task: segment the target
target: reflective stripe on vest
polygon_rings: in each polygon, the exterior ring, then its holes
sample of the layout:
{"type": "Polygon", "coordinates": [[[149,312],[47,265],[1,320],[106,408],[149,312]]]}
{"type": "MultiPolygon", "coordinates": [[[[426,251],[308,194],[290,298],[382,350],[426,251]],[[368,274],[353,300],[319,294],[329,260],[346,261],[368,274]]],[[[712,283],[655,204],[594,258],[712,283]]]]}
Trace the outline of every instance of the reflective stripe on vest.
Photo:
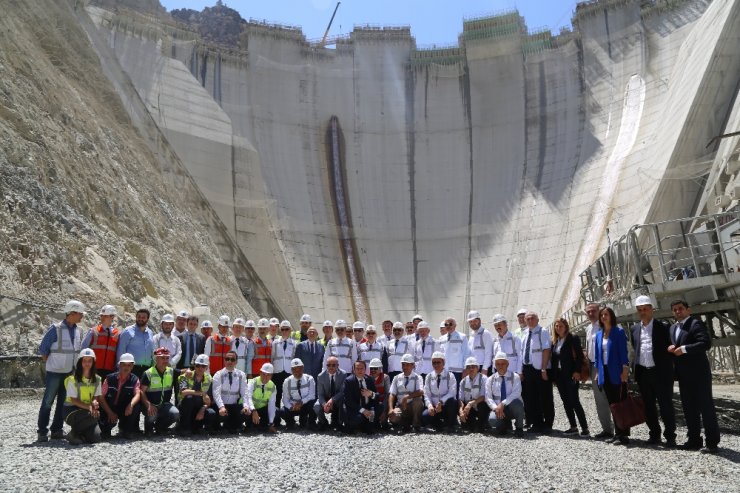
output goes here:
{"type": "Polygon", "coordinates": [[[403,396],[418,391],[417,385],[418,381],[418,375],[413,374],[408,377],[408,382],[410,385],[413,381],[413,390],[409,390],[409,389],[404,383],[407,377],[402,373],[395,377],[399,379],[397,386],[397,396],[403,396]]]}
{"type": "Polygon", "coordinates": [[[335,339],[329,346],[331,355],[338,358],[347,359],[351,360],[351,352],[352,344],[348,342],[344,342],[348,339],[344,338],[340,341],[335,339]],[[339,347],[346,347],[347,349],[346,354],[339,354],[339,347]]]}
{"type": "MultiPolygon", "coordinates": [[[[65,388],[70,382],[74,382],[79,400],[86,404],[91,404],[94,397],[94,393],[99,381],[99,377],[95,374],[92,381],[76,381],[73,375],[69,375],[64,382],[65,388]]],[[[70,396],[67,396],[64,402],[67,405],[73,406],[72,401],[70,396]]]]}
{"type": "Polygon", "coordinates": [[[106,370],[113,370],[116,366],[116,352],[120,333],[118,329],[111,327],[107,329],[99,325],[92,330],[90,345],[90,347],[96,353],[96,368],[106,370]],[[110,337],[107,333],[108,329],[110,332],[110,337]]]}
{"type": "Polygon", "coordinates": [[[445,374],[440,374],[441,376],[440,381],[440,385],[437,389],[436,394],[433,387],[433,386],[437,381],[437,375],[428,374],[430,375],[426,378],[431,378],[429,386],[430,392],[434,397],[440,397],[442,394],[440,388],[444,383],[446,386],[446,390],[445,394],[450,391],[449,384],[449,373],[445,374]]]}
{"type": "Polygon", "coordinates": [[[166,368],[162,377],[156,368],[157,367],[151,367],[145,371],[149,380],[149,384],[146,393],[149,394],[160,393],[159,403],[154,403],[155,405],[159,405],[165,401],[164,396],[165,392],[172,389],[173,385],[173,370],[170,366],[166,368]]]}
{"type": "Polygon", "coordinates": [[[258,338],[254,342],[255,346],[255,350],[252,362],[252,374],[256,375],[260,373],[263,364],[271,362],[272,346],[271,340],[262,340],[258,338]]]}
{"type": "MultiPolygon", "coordinates": [[[[511,392],[513,388],[513,374],[510,375],[512,376],[508,376],[504,377],[507,383],[508,388],[507,389],[507,393],[511,392]]],[[[495,379],[495,377],[491,377],[492,383],[491,385],[492,393],[496,398],[500,400],[500,382],[499,385],[499,389],[498,394],[493,394],[494,385],[496,381],[501,380],[501,378],[495,379]]]]}
{"type": "Polygon", "coordinates": [[[472,394],[472,390],[476,389],[478,393],[478,397],[484,394],[483,385],[483,379],[480,373],[477,376],[478,385],[472,385],[471,382],[470,377],[466,377],[465,382],[463,385],[463,400],[467,402],[468,401],[473,400],[472,394]]]}
{"type": "Polygon", "coordinates": [[[275,383],[271,380],[267,383],[263,385],[260,377],[257,377],[252,380],[254,387],[252,395],[252,399],[255,409],[263,409],[268,403],[276,389],[275,383]]]}
{"type": "Polygon", "coordinates": [[[223,390],[225,384],[225,380],[227,379],[229,372],[224,370],[221,374],[221,390],[220,392],[222,396],[241,396],[241,380],[237,375],[236,377],[236,372],[232,372],[233,378],[237,379],[239,383],[239,390],[235,391],[230,390],[231,384],[229,386],[229,390],[223,390]]]}
{"type": "Polygon", "coordinates": [[[45,366],[47,371],[59,373],[68,373],[73,371],[77,356],[81,348],[81,340],[79,336],[80,327],[76,326],[70,339],[69,331],[63,322],[54,325],[57,337],[56,342],[51,348],[45,366]]]}
{"type": "Polygon", "coordinates": [[[301,379],[289,378],[288,383],[288,396],[290,400],[294,403],[302,402],[302,394],[301,390],[304,389],[308,390],[309,386],[307,381],[306,383],[302,382],[303,376],[301,379]],[[294,399],[293,394],[293,390],[296,390],[298,393],[298,399],[294,399]]]}
{"type": "Polygon", "coordinates": [[[473,342],[473,350],[485,350],[485,346],[483,344],[483,334],[484,336],[483,328],[480,328],[480,333],[476,332],[474,335],[473,342]],[[476,339],[478,340],[480,345],[476,345],[476,339]]]}
{"type": "Polygon", "coordinates": [[[211,336],[211,345],[209,357],[209,362],[210,370],[214,373],[223,368],[224,367],[224,363],[223,359],[226,353],[231,350],[231,338],[228,336],[222,336],[219,334],[211,336]]]}
{"type": "MultiPolygon", "coordinates": [[[[185,374],[181,375],[178,379],[181,387],[182,382],[187,382],[187,389],[193,390],[195,385],[195,374],[193,373],[190,378],[187,378],[185,374]]],[[[207,393],[210,388],[211,383],[212,379],[211,375],[207,372],[205,372],[201,384],[201,392],[207,393]]],[[[180,399],[183,400],[183,393],[182,393],[184,389],[180,389],[179,394],[180,399]]]]}

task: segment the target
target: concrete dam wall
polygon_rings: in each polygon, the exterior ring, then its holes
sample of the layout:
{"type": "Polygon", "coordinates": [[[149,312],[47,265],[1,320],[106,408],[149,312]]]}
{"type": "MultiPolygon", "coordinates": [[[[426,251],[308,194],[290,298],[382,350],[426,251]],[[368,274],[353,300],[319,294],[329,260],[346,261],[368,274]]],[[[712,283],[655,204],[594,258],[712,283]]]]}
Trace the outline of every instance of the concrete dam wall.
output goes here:
{"type": "Polygon", "coordinates": [[[703,187],[692,179],[667,179],[673,169],[700,160],[711,137],[722,132],[737,94],[740,77],[740,2],[731,0],[655,2],[603,0],[578,6],[573,32],[528,34],[524,20],[516,13],[466,21],[457,47],[419,50],[408,28],[357,28],[331,50],[309,44],[300,29],[251,23],[246,28],[246,52],[210,46],[181,25],[122,9],[114,12],[88,5],[87,12],[151,115],[284,315],[295,318],[304,311],[321,318],[408,320],[417,311],[433,322],[477,308],[488,319],[498,311],[511,316],[521,305],[538,311],[546,321],[570,307],[579,296],[578,275],[613,239],[625,233],[632,224],[691,215],[703,187]]]}

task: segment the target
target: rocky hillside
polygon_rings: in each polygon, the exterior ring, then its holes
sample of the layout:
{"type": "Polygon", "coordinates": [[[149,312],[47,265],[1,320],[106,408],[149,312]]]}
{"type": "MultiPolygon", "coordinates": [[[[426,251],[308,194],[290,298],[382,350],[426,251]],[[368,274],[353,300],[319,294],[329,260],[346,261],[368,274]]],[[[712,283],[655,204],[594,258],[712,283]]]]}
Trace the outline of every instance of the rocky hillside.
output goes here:
{"type": "Polygon", "coordinates": [[[171,10],[170,15],[175,19],[185,23],[198,30],[202,38],[207,41],[233,47],[239,47],[240,36],[246,22],[237,11],[225,5],[222,1],[218,0],[214,6],[204,8],[202,12],[187,8],[171,10]]]}
{"type": "MultiPolygon", "coordinates": [[[[67,298],[79,298],[95,310],[108,301],[118,306],[127,321],[138,306],[152,307],[154,320],[167,311],[208,304],[212,313],[254,314],[240,293],[233,274],[222,261],[205,229],[201,225],[204,212],[182,199],[196,192],[192,181],[167,182],[157,167],[157,161],[135,130],[74,17],[74,0],[40,0],[31,2],[16,1],[0,15],[0,194],[0,294],[50,305],[50,309],[21,309],[15,302],[0,298],[0,354],[31,353],[54,312],[67,298]]],[[[84,322],[87,326],[95,321],[93,312],[84,322]]]]}

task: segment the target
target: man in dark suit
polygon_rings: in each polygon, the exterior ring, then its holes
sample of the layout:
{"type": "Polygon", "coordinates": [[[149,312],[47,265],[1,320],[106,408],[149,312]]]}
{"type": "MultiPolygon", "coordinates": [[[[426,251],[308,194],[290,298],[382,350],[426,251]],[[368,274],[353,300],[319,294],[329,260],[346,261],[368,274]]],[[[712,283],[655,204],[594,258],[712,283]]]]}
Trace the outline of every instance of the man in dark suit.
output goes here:
{"type": "Polygon", "coordinates": [[[295,357],[301,359],[304,363],[304,372],[312,376],[318,383],[317,379],[322,370],[325,347],[319,343],[317,330],[312,326],[308,328],[306,335],[308,338],[297,345],[295,353],[295,357]]]}
{"type": "Polygon", "coordinates": [[[345,411],[344,423],[346,431],[351,433],[360,430],[367,434],[371,434],[375,431],[382,410],[378,404],[374,379],[366,375],[366,363],[362,360],[354,362],[354,374],[347,377],[344,383],[343,396],[345,411]]]}
{"type": "Polygon", "coordinates": [[[711,367],[706,353],[711,348],[711,339],[707,328],[701,320],[692,316],[687,303],[683,300],[677,300],[670,305],[676,322],[670,328],[671,343],[667,350],[674,355],[675,374],[679,384],[682,406],[687,426],[688,441],[681,447],[688,450],[700,450],[705,453],[717,453],[720,435],[712,393],[711,367]],[[706,443],[702,449],[701,427],[703,421],[706,443]]]}
{"type": "Polygon", "coordinates": [[[672,401],[674,367],[673,363],[674,355],[666,350],[671,343],[668,324],[653,317],[654,311],[651,298],[643,295],[636,298],[635,306],[640,318],[640,323],[633,326],[631,332],[632,343],[635,353],[632,363],[634,375],[644,402],[646,422],[651,434],[648,443],[656,445],[661,443],[661,431],[656,404],[656,400],[665,429],[663,433],[668,447],[676,446],[676,429],[675,414],[672,401]]]}
{"type": "Polygon", "coordinates": [[[182,350],[182,356],[175,367],[180,369],[193,367],[193,362],[196,356],[200,354],[204,354],[205,338],[202,334],[197,331],[199,321],[198,317],[190,315],[187,319],[187,330],[177,337],[180,339],[182,350]]]}
{"type": "Polygon", "coordinates": [[[348,374],[339,368],[338,358],[331,356],[327,360],[327,369],[320,373],[316,379],[317,399],[314,405],[314,411],[318,419],[319,430],[324,431],[330,426],[326,418],[326,414],[331,414],[331,427],[335,429],[341,428],[341,414],[343,402],[342,388],[348,374]]]}

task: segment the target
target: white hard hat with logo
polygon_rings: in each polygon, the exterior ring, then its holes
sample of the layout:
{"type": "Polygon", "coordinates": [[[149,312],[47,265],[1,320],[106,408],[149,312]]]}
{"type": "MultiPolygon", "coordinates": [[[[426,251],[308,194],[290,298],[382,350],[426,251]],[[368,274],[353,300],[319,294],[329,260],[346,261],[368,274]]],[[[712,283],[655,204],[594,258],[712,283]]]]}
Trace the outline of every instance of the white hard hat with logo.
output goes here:
{"type": "Polygon", "coordinates": [[[300,319],[300,322],[312,322],[311,316],[308,314],[303,314],[300,319]]]}
{"type": "Polygon", "coordinates": [[[341,319],[338,319],[335,324],[334,327],[337,328],[347,328],[347,324],[345,320],[341,319]]]}
{"type": "Polygon", "coordinates": [[[174,323],[175,321],[175,319],[173,315],[171,314],[165,314],[162,318],[161,323],[174,323]]]}
{"type": "Polygon", "coordinates": [[[480,319],[481,318],[479,312],[474,310],[471,310],[467,315],[467,321],[469,322],[476,319],[480,319]]]}
{"type": "Polygon", "coordinates": [[[645,295],[641,295],[636,298],[635,303],[635,307],[643,306],[648,305],[652,306],[654,304],[653,303],[650,297],[645,295]]]}
{"type": "Polygon", "coordinates": [[[467,358],[465,362],[465,367],[472,366],[476,366],[476,367],[480,366],[477,361],[476,357],[475,356],[471,356],[467,358]]]}
{"type": "Polygon", "coordinates": [[[81,350],[79,354],[79,358],[88,357],[92,357],[94,360],[96,357],[94,350],[90,348],[85,348],[81,350]]]}
{"type": "Polygon", "coordinates": [[[64,311],[65,315],[72,313],[79,313],[85,316],[86,312],[86,308],[82,302],[75,300],[69,300],[64,307],[64,311]]]}
{"type": "Polygon", "coordinates": [[[497,324],[501,322],[506,322],[506,319],[504,315],[502,314],[495,314],[493,318],[493,324],[497,324]]]}
{"type": "Polygon", "coordinates": [[[268,328],[270,324],[269,320],[266,318],[261,318],[260,320],[259,318],[258,325],[257,323],[258,328],[268,328]]]}
{"type": "Polygon", "coordinates": [[[115,306],[108,304],[109,305],[104,305],[101,309],[99,313],[100,316],[115,316],[117,315],[117,311],[115,307],[115,306]]]}
{"type": "Polygon", "coordinates": [[[275,319],[274,317],[270,319],[269,322],[270,325],[279,325],[280,321],[276,318],[275,319]]]}
{"type": "Polygon", "coordinates": [[[213,325],[211,321],[209,320],[204,320],[201,324],[200,328],[213,328],[213,325]]]}
{"type": "Polygon", "coordinates": [[[381,360],[377,358],[373,358],[370,362],[369,364],[369,368],[382,368],[382,364],[381,360]]]}
{"type": "Polygon", "coordinates": [[[294,358],[291,362],[291,368],[301,367],[305,366],[304,365],[301,359],[297,358],[294,358]]]}
{"type": "Polygon", "coordinates": [[[502,351],[498,351],[500,352],[497,352],[494,358],[494,362],[501,360],[505,360],[508,361],[506,353],[502,351]]]}
{"type": "Polygon", "coordinates": [[[401,363],[408,363],[413,364],[416,362],[415,361],[413,356],[409,354],[404,354],[401,359],[401,363]]]}
{"type": "Polygon", "coordinates": [[[264,373],[271,374],[275,373],[274,372],[274,368],[272,364],[270,363],[264,363],[261,368],[260,371],[264,373]]]}
{"type": "Polygon", "coordinates": [[[119,360],[119,364],[122,363],[135,363],[135,359],[134,356],[130,353],[125,353],[120,356],[119,360]]]}
{"type": "Polygon", "coordinates": [[[352,326],[353,330],[355,329],[359,329],[364,330],[365,328],[365,323],[361,321],[355,321],[352,326]]]}
{"type": "Polygon", "coordinates": [[[209,366],[209,359],[208,355],[204,354],[199,354],[195,359],[194,365],[202,365],[209,366]]]}
{"type": "Polygon", "coordinates": [[[284,320],[279,323],[280,328],[290,328],[292,327],[290,322],[288,320],[284,320]]]}
{"type": "Polygon", "coordinates": [[[226,315],[223,315],[219,317],[218,325],[228,327],[230,327],[230,317],[226,315]]]}
{"type": "Polygon", "coordinates": [[[186,320],[189,316],[189,314],[186,310],[182,310],[178,312],[177,317],[178,318],[186,318],[186,320]]]}
{"type": "Polygon", "coordinates": [[[255,328],[255,323],[252,319],[246,321],[245,326],[247,328],[255,328]]]}
{"type": "Polygon", "coordinates": [[[245,325],[245,321],[242,317],[238,317],[233,321],[232,326],[236,326],[236,325],[244,327],[245,325]]]}

